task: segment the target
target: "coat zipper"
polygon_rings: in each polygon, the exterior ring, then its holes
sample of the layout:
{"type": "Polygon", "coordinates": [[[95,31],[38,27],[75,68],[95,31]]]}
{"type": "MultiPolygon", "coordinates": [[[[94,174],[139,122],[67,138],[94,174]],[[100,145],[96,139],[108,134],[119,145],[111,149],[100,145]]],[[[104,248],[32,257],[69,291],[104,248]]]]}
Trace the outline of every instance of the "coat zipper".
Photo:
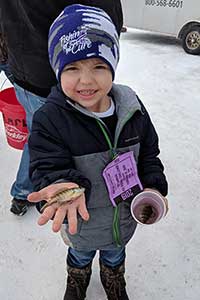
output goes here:
{"type": "MultiPolygon", "coordinates": [[[[113,234],[115,242],[118,247],[121,247],[121,241],[119,227],[119,208],[117,205],[115,208],[114,206],[114,211],[113,224],[112,229],[113,227],[113,234]]],[[[104,127],[100,121],[96,119],[98,124],[100,127],[108,144],[111,154],[112,161],[117,155],[116,150],[115,150],[117,146],[117,143],[120,132],[119,132],[117,137],[115,138],[114,147],[113,146],[107,133],[104,127]]],[[[124,123],[124,124],[128,122],[128,120],[132,117],[135,112],[136,111],[129,113],[128,113],[127,117],[124,123]]]]}

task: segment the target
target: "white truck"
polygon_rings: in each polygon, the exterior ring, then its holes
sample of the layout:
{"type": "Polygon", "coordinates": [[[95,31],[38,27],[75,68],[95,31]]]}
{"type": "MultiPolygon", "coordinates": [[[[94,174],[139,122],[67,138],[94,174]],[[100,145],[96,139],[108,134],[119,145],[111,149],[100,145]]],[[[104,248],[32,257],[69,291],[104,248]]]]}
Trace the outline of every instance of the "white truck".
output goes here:
{"type": "Polygon", "coordinates": [[[162,33],[174,36],[181,39],[183,48],[187,53],[192,54],[200,54],[200,0],[121,0],[123,9],[124,19],[124,26],[130,27],[162,33]]]}

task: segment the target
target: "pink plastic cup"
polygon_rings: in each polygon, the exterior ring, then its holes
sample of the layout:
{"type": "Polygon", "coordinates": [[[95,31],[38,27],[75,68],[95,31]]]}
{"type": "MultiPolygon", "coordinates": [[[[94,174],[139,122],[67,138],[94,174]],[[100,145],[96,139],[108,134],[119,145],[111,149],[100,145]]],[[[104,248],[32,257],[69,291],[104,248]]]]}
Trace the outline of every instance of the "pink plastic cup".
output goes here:
{"type": "Polygon", "coordinates": [[[131,204],[131,213],[136,222],[140,224],[149,225],[153,224],[157,222],[165,216],[168,210],[167,200],[158,193],[153,191],[143,191],[134,197],[131,204]],[[148,210],[150,209],[151,214],[150,218],[146,221],[143,220],[142,211],[144,208],[148,210]]]}

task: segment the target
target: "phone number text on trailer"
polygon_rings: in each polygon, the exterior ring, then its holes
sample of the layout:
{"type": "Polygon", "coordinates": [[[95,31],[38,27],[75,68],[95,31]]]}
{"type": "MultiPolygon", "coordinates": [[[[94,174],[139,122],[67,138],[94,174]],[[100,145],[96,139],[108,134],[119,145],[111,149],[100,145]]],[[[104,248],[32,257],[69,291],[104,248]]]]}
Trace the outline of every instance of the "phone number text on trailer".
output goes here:
{"type": "Polygon", "coordinates": [[[183,2],[185,1],[175,0],[145,0],[145,5],[158,6],[166,7],[177,8],[183,8],[183,2]]]}

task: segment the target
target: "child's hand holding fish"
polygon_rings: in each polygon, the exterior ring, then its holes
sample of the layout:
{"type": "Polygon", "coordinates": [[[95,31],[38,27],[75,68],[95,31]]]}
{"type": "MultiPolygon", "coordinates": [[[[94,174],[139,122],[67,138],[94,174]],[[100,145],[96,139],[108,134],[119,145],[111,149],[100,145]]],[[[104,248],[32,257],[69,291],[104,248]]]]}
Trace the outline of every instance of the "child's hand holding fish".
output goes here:
{"type": "Polygon", "coordinates": [[[65,217],[68,219],[69,231],[71,234],[75,234],[77,230],[77,214],[78,212],[85,221],[89,220],[89,215],[86,207],[84,189],[79,187],[76,183],[68,182],[66,183],[58,183],[50,185],[40,190],[40,191],[29,194],[28,199],[31,202],[38,202],[42,200],[46,200],[47,202],[41,209],[42,214],[38,220],[38,224],[42,225],[46,224],[49,220],[53,219],[52,230],[57,233],[60,229],[65,217]]]}

